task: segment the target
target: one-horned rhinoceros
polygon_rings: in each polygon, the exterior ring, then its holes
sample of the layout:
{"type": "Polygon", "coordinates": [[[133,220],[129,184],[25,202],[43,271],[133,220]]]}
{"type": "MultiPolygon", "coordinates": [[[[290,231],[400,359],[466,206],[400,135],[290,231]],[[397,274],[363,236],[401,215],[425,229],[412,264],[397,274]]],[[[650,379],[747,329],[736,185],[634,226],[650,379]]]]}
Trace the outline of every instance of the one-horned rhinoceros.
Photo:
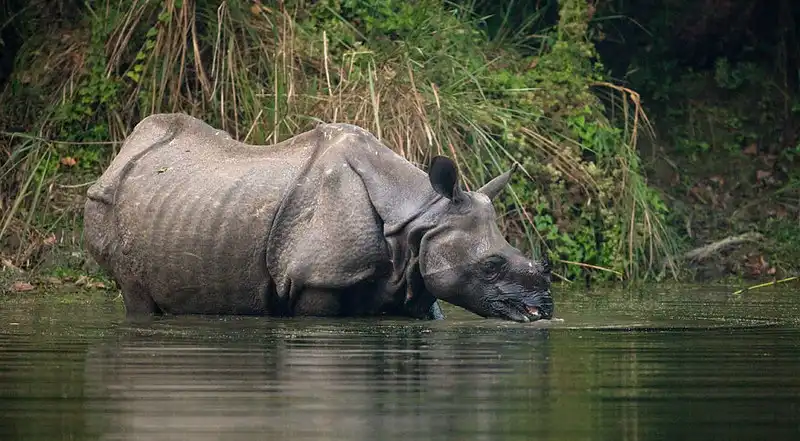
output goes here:
{"type": "Polygon", "coordinates": [[[484,316],[524,322],[553,316],[549,263],[529,260],[507,242],[497,227],[492,200],[508,183],[513,168],[471,193],[461,189],[455,163],[443,156],[432,158],[427,175],[360,127],[347,124],[321,124],[311,130],[271,146],[248,145],[192,116],[180,114],[153,114],[138,123],[105,173],[88,189],[85,210],[85,240],[89,253],[120,285],[127,314],[227,314],[285,316],[348,316],[389,315],[422,318],[442,318],[437,298],[484,316]]]}

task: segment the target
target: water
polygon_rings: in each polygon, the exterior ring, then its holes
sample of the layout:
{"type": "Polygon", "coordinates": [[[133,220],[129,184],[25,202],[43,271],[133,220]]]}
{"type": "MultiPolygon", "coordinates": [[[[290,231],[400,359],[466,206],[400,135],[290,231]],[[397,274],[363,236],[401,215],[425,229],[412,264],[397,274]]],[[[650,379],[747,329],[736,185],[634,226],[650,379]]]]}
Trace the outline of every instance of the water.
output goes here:
{"type": "Polygon", "coordinates": [[[0,296],[0,440],[385,440],[688,440],[781,440],[800,439],[800,297],[791,290],[763,290],[731,298],[729,288],[674,288],[644,293],[609,292],[557,294],[557,314],[564,322],[520,324],[481,319],[448,307],[449,320],[437,323],[399,320],[344,320],[175,317],[142,322],[125,321],[120,300],[85,293],[63,296],[0,296]]]}

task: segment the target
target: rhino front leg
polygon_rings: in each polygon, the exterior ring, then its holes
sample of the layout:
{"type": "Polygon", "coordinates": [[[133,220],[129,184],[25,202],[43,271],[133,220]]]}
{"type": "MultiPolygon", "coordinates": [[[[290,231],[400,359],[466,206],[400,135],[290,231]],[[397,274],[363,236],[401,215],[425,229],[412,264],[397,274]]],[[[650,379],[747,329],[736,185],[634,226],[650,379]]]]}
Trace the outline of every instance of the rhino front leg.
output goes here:
{"type": "Polygon", "coordinates": [[[149,292],[139,283],[133,283],[120,283],[124,305],[125,305],[126,315],[130,318],[140,316],[162,315],[162,311],[155,302],[149,292]]]}
{"type": "Polygon", "coordinates": [[[293,316],[321,316],[325,317],[345,315],[351,315],[349,311],[342,311],[339,293],[333,290],[309,288],[305,288],[300,292],[296,294],[292,307],[293,316]]]}

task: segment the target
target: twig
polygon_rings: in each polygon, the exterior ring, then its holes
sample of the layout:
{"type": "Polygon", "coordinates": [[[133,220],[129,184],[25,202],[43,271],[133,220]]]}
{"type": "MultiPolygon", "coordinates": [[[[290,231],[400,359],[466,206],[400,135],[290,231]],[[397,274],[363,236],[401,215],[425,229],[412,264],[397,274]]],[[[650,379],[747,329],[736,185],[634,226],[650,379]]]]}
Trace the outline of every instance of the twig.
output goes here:
{"type": "Polygon", "coordinates": [[[583,267],[599,270],[613,273],[619,276],[619,277],[623,277],[623,274],[621,272],[608,268],[590,264],[571,261],[559,259],[555,259],[559,262],[578,266],[583,267]]]}
{"type": "Polygon", "coordinates": [[[561,275],[556,272],[552,272],[552,275],[556,276],[560,280],[569,284],[572,284],[573,282],[567,278],[561,275]]]}
{"type": "Polygon", "coordinates": [[[701,247],[689,251],[684,254],[684,257],[690,260],[697,261],[703,260],[711,256],[718,253],[724,249],[744,242],[760,240],[764,237],[758,233],[751,232],[735,236],[731,236],[701,247]]]}
{"type": "Polygon", "coordinates": [[[764,283],[763,283],[744,288],[737,291],[732,294],[737,295],[744,293],[743,292],[764,287],[768,286],[772,286],[776,285],[780,283],[784,283],[800,279],[800,276],[795,276],[764,283]]]}
{"type": "Polygon", "coordinates": [[[329,96],[333,96],[331,85],[329,70],[328,63],[328,48],[327,33],[323,29],[323,55],[324,67],[326,78],[327,87],[329,96]]]}
{"type": "Polygon", "coordinates": [[[17,137],[48,143],[56,143],[70,145],[112,145],[121,144],[125,141],[91,141],[79,142],[71,141],[53,140],[40,137],[32,135],[26,133],[16,132],[12,132],[0,131],[0,135],[11,137],[17,137]]]}
{"type": "Polygon", "coordinates": [[[95,180],[91,180],[93,181],[86,182],[81,184],[67,185],[56,184],[57,187],[65,189],[70,189],[79,188],[92,185],[97,181],[95,180]]]}
{"type": "Polygon", "coordinates": [[[254,119],[252,124],[245,137],[242,142],[246,143],[248,139],[257,125],[258,121],[261,116],[263,112],[263,109],[260,109],[259,112],[254,119]]]}

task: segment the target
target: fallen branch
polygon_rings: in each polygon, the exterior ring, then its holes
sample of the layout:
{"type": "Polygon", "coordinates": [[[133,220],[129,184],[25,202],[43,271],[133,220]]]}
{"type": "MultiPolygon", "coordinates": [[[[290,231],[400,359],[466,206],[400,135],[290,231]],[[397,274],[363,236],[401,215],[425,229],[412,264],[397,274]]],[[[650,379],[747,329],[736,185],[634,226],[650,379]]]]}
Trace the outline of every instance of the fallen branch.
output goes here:
{"type": "Polygon", "coordinates": [[[745,242],[759,240],[764,237],[759,233],[750,232],[735,236],[731,236],[698,248],[689,251],[684,254],[684,257],[692,261],[698,261],[706,259],[711,256],[717,254],[725,249],[745,242]]]}
{"type": "Polygon", "coordinates": [[[559,259],[555,259],[559,262],[582,267],[599,270],[613,273],[617,275],[618,277],[622,278],[624,275],[620,272],[612,269],[599,266],[590,264],[559,259]]]}
{"type": "Polygon", "coordinates": [[[741,289],[733,293],[733,295],[738,295],[750,290],[756,289],[769,286],[773,286],[782,283],[784,283],[800,279],[800,276],[789,277],[784,279],[763,283],[755,285],[741,289]]]}

